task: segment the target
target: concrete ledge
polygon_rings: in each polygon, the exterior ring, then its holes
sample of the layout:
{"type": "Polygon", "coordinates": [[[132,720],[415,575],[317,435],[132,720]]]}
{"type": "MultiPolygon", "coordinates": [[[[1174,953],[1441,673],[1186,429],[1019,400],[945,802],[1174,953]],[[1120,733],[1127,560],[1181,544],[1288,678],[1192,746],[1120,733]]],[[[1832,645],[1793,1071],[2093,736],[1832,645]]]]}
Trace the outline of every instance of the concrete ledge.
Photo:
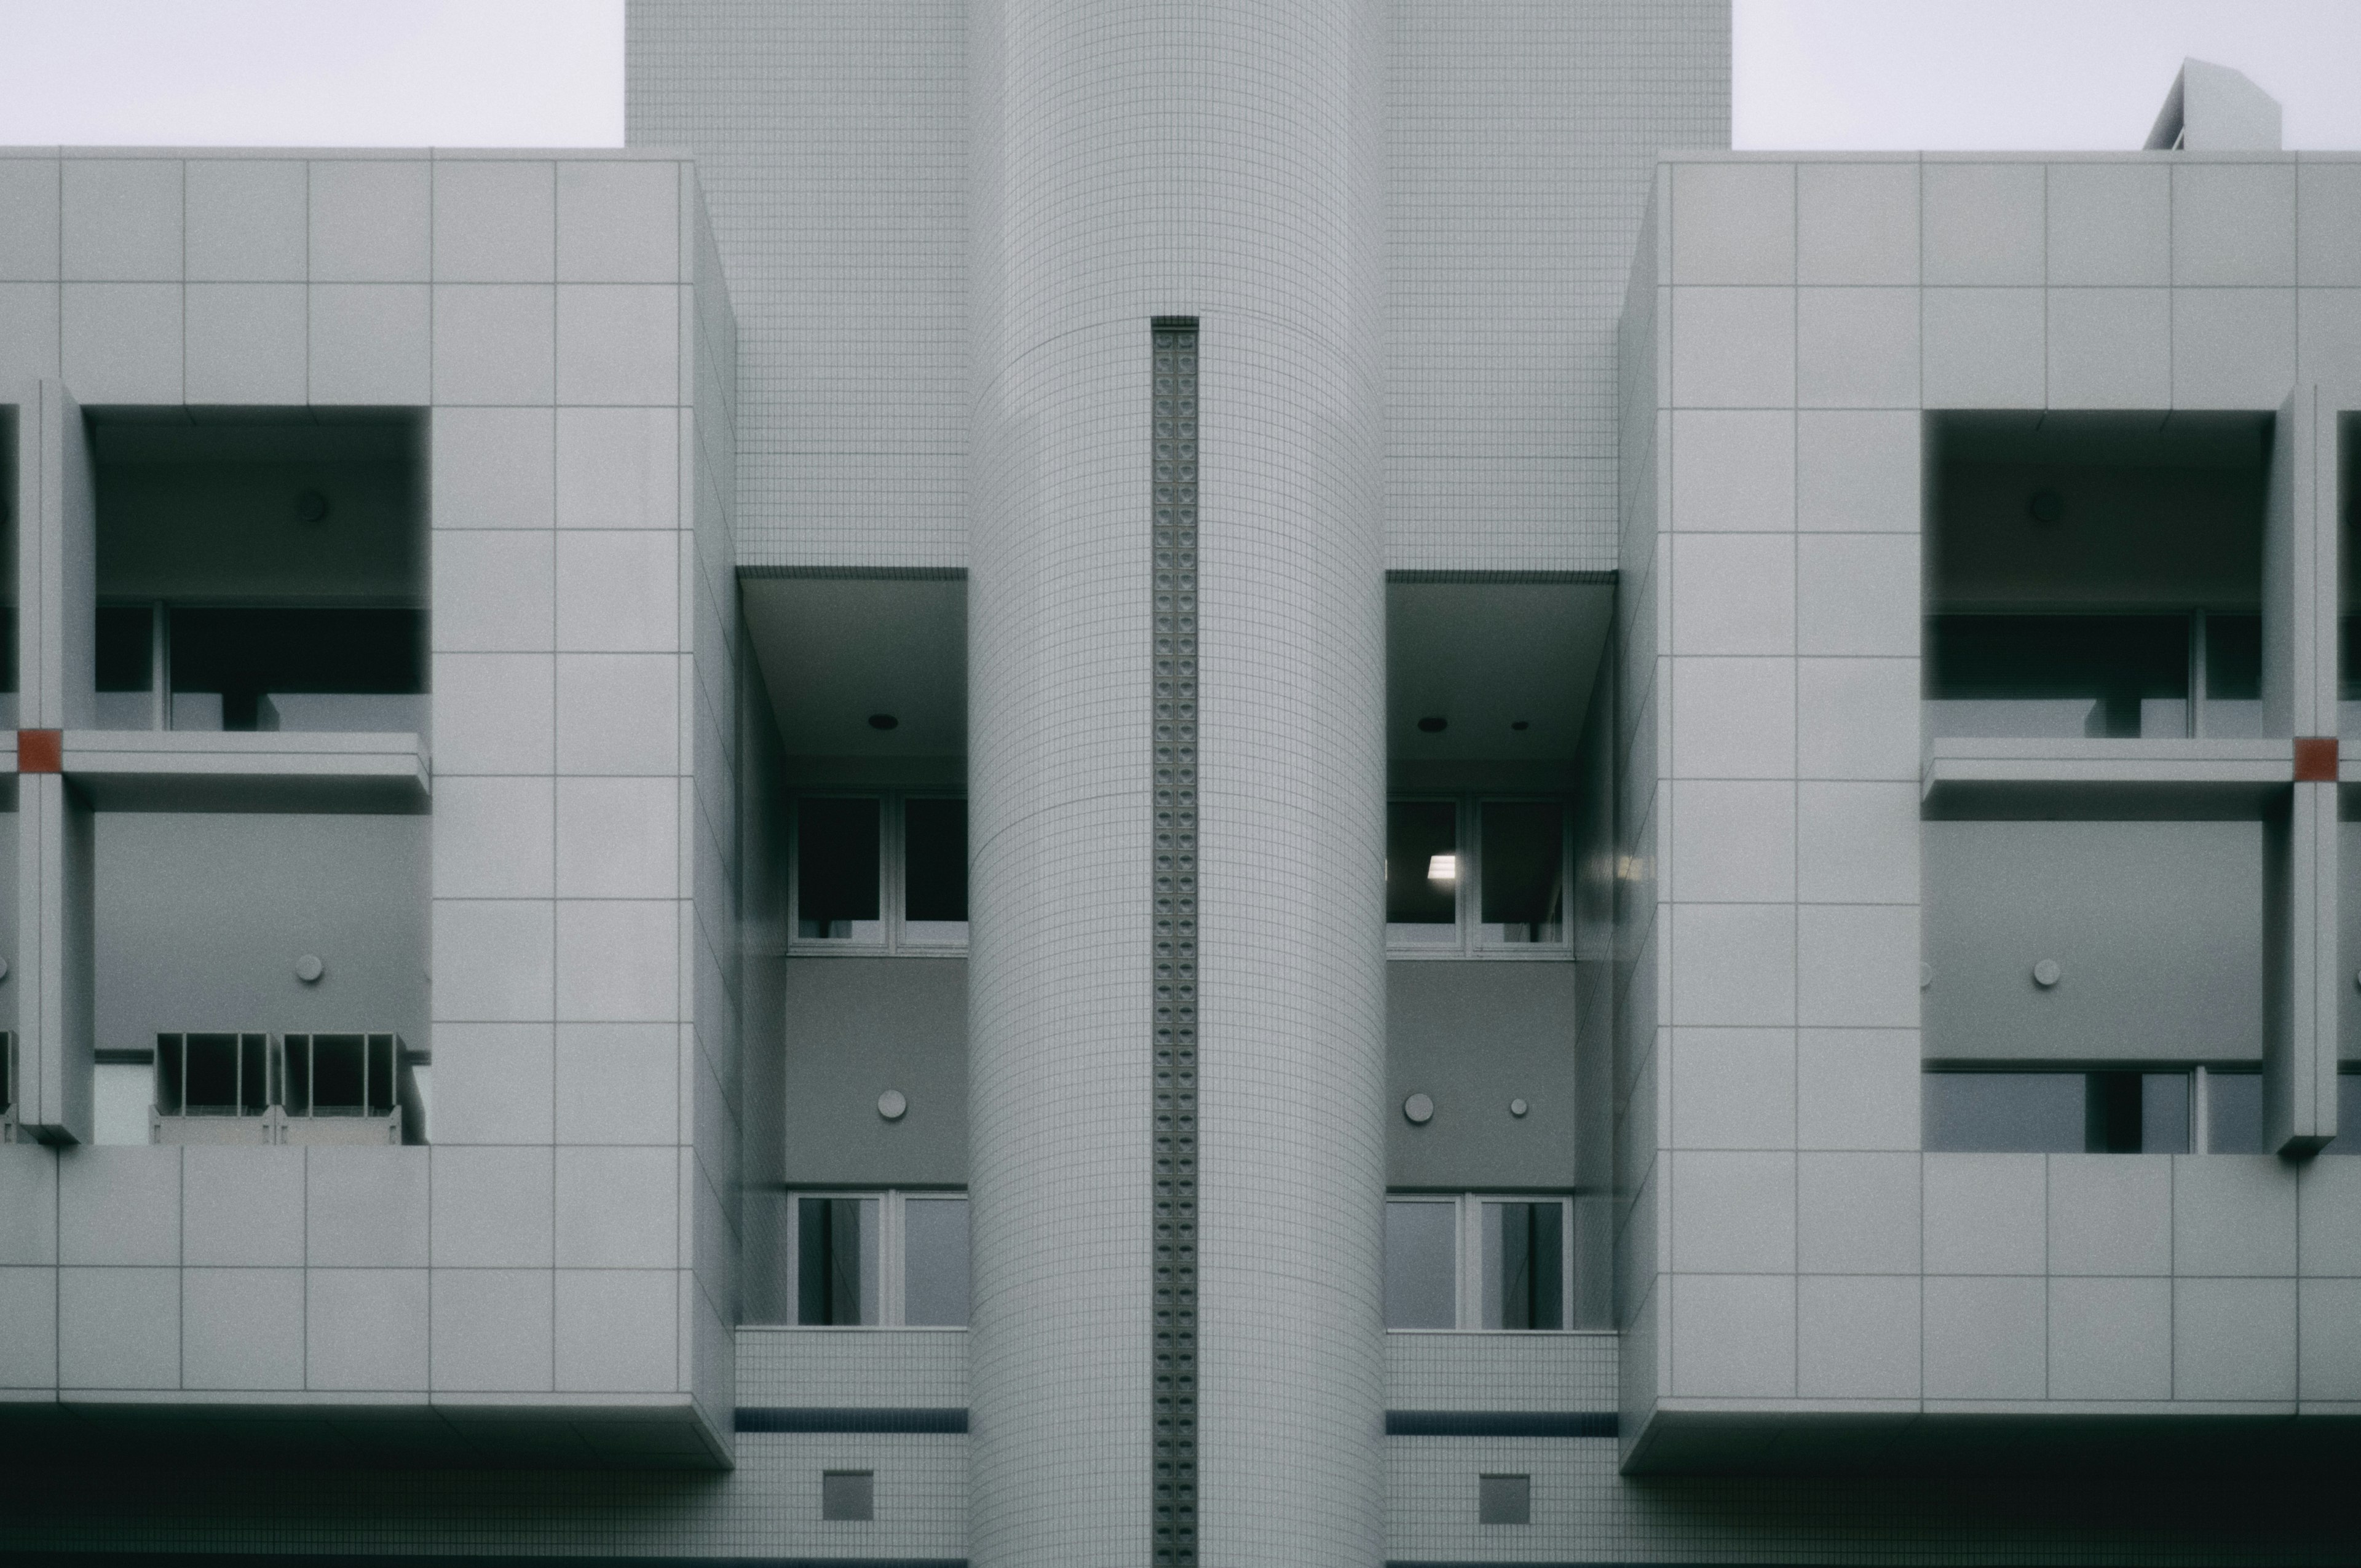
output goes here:
{"type": "Polygon", "coordinates": [[[431,768],[420,736],[411,733],[71,730],[64,737],[63,772],[98,809],[119,811],[422,813],[427,810],[431,768]]]}
{"type": "Polygon", "coordinates": [[[2287,740],[2150,740],[1998,739],[1946,737],[1930,740],[1922,755],[1922,809],[1931,818],[2020,819],[2245,819],[2263,817],[2283,800],[2295,777],[2291,742],[2287,740]]]}

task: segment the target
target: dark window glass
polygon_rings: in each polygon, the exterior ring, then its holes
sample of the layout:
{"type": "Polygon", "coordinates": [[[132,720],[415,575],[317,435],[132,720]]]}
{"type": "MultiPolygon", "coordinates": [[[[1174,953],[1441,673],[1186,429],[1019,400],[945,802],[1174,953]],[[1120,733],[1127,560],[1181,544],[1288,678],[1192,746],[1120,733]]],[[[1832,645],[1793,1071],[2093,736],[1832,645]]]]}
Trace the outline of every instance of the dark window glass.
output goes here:
{"type": "Polygon", "coordinates": [[[798,1199],[797,1231],[798,1322],[807,1325],[861,1325],[877,1322],[877,1199],[808,1197],[798,1199]]]}
{"type": "Polygon", "coordinates": [[[2338,1136],[2322,1149],[2322,1153],[2344,1156],[2361,1155],[2361,1071],[2348,1070],[2340,1072],[2338,1080],[2338,1136]]]}
{"type": "Polygon", "coordinates": [[[915,923],[957,923],[968,920],[967,808],[964,799],[911,798],[904,802],[905,920],[915,923]]]}
{"type": "Polygon", "coordinates": [[[798,807],[797,845],[797,931],[803,938],[876,939],[880,935],[880,801],[873,797],[817,797],[803,799],[798,807]]]}
{"type": "Polygon", "coordinates": [[[2206,683],[2208,697],[2220,700],[2259,700],[2262,694],[2262,623],[2260,616],[2210,614],[2206,617],[2206,683]]]}
{"type": "Polygon", "coordinates": [[[2211,1070],[2206,1073],[2208,1153],[2255,1154],[2263,1153],[2263,1113],[2261,1079],[2258,1072],[2211,1070]]]}
{"type": "Polygon", "coordinates": [[[968,1204],[962,1197],[910,1197],[904,1201],[905,1323],[915,1326],[965,1326],[970,1319],[970,1250],[968,1204]]]}
{"type": "Polygon", "coordinates": [[[235,730],[258,728],[261,698],[268,694],[415,694],[424,691],[424,617],[416,610],[379,609],[175,609],[170,612],[170,679],[174,692],[221,693],[223,729],[235,730]]]}
{"type": "MultiPolygon", "coordinates": [[[[2153,699],[2186,701],[2189,688],[2190,624],[2187,616],[2063,616],[1941,615],[1928,622],[1927,674],[1928,696],[1946,703],[2091,702],[2087,715],[2078,721],[2085,736],[2135,739],[2142,734],[2142,703],[2153,699]]],[[[1993,733],[2008,733],[2006,714],[1991,718],[1993,733]]]]}
{"type": "Polygon", "coordinates": [[[1388,1329],[1452,1329],[1456,1327],[1456,1203],[1445,1201],[1390,1201],[1386,1206],[1385,1266],[1385,1319],[1388,1329]]]}
{"type": "Polygon", "coordinates": [[[2187,1072],[2125,1070],[2082,1072],[1933,1071],[1924,1076],[1924,1147],[1942,1152],[2187,1153],[2191,1146],[2191,1079],[2187,1072]]]}
{"type": "Polygon", "coordinates": [[[1484,1328],[1504,1330],[1555,1330],[1564,1328],[1564,1246],[1562,1205],[1555,1201],[1534,1202],[1488,1202],[1483,1204],[1484,1328]]]}
{"type": "Polygon", "coordinates": [[[1386,864],[1387,917],[1389,926],[1455,927],[1456,917],[1457,856],[1456,806],[1453,801],[1398,800],[1389,802],[1386,864]]]}
{"type": "Polygon", "coordinates": [[[1562,804],[1554,801],[1490,801],[1482,803],[1480,828],[1479,922],[1488,939],[1515,943],[1556,942],[1564,934],[1564,834],[1562,804]]]}
{"type": "Polygon", "coordinates": [[[96,690],[103,692],[144,692],[151,689],[153,612],[148,606],[115,607],[101,606],[96,613],[96,690]]]}
{"type": "MultiPolygon", "coordinates": [[[[0,693],[12,694],[17,692],[16,609],[12,606],[0,607],[0,693]]],[[[0,532],[0,539],[5,539],[5,532],[0,532]]]]}
{"type": "Polygon", "coordinates": [[[2191,1076],[2185,1071],[2141,1073],[2142,1131],[2139,1152],[2160,1154],[2184,1154],[2191,1152],[2191,1076]]]}

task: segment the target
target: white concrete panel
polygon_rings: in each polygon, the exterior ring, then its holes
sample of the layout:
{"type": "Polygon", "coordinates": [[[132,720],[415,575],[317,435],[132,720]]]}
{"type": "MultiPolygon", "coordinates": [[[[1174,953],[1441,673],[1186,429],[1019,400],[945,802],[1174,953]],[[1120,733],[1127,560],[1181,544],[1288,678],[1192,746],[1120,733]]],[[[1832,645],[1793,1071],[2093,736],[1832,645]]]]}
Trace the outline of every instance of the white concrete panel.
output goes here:
{"type": "Polygon", "coordinates": [[[1916,1031],[1830,1030],[1805,1029],[1797,1033],[1797,1146],[1808,1150],[1916,1150],[1920,1142],[1922,1079],[1919,1041],[1916,1031]]]}
{"type": "Polygon", "coordinates": [[[307,1294],[305,1321],[306,1387],[325,1391],[423,1392],[428,1385],[429,1337],[429,1274],[423,1268],[384,1269],[313,1268],[305,1277],[307,1294]]]}
{"type": "Polygon", "coordinates": [[[269,1391],[299,1389],[304,1386],[304,1272],[300,1268],[231,1268],[189,1267],[182,1276],[182,1385],[190,1389],[269,1391]]]}
{"type": "Polygon", "coordinates": [[[1916,534],[1804,534],[1797,537],[1795,568],[1798,652],[1807,655],[1917,656],[1922,641],[1922,572],[1919,539],[1916,534]]]}
{"type": "Polygon", "coordinates": [[[2045,281],[2045,169],[2035,163],[1938,162],[1923,165],[1923,280],[1929,286],[2030,286],[2045,281]]]}
{"type": "Polygon", "coordinates": [[[1917,1275],[1921,1270],[1921,1203],[1920,1160],[1914,1153],[1804,1153],[1796,1156],[1797,1267],[1800,1272],[1854,1275],[1917,1275]]]}
{"type": "Polygon", "coordinates": [[[1678,284],[1786,284],[1795,280],[1796,170],[1785,163],[1686,162],[1672,166],[1673,225],[1672,280],[1678,284]]]}
{"type": "Polygon", "coordinates": [[[1794,405],[1795,386],[1795,298],[1792,290],[1760,288],[1684,288],[1674,291],[1672,400],[1676,407],[1736,408],[1781,408],[1794,405]]]}
{"type": "Polygon", "coordinates": [[[680,233],[679,166],[670,161],[641,160],[608,162],[570,160],[558,164],[556,235],[558,278],[565,282],[615,283],[669,283],[680,279],[680,233]]]}
{"type": "Polygon", "coordinates": [[[2049,1270],[2058,1275],[2156,1276],[2171,1274],[2171,1168],[2169,1156],[2053,1155],[2048,1165],[2049,1270]]]}
{"type": "Polygon", "coordinates": [[[2297,1271],[2297,1175],[2293,1167],[2270,1156],[2198,1155],[2174,1157],[2174,1266],[2177,1273],[2192,1276],[2293,1276],[2297,1271]]]}
{"type": "Polygon", "coordinates": [[[306,401],[308,383],[307,290],[299,283],[192,283],[186,288],[185,396],[190,403],[240,405],[280,404],[299,405],[306,401]]]}
{"type": "Polygon", "coordinates": [[[438,284],[434,291],[434,398],[437,403],[469,405],[536,405],[551,403],[555,388],[555,290],[544,284],[438,284]]]}
{"type": "Polygon", "coordinates": [[[1796,169],[1796,281],[1806,285],[1916,285],[1919,280],[1920,201],[1918,166],[1915,160],[1889,162],[1802,164],[1796,169]]]}
{"type": "Polygon", "coordinates": [[[61,289],[60,359],[62,377],[73,397],[82,403],[178,404],[183,400],[183,290],[178,283],[67,283],[61,289]]]}
{"type": "Polygon", "coordinates": [[[310,396],[314,404],[421,405],[430,401],[430,290],[423,284],[314,284],[310,292],[310,396]]]}
{"type": "Polygon", "coordinates": [[[58,1381],[58,1274],[53,1267],[0,1266],[0,1389],[53,1390],[58,1381]]]}
{"type": "Polygon", "coordinates": [[[302,1266],[305,1261],[305,1151],[297,1147],[190,1146],[182,1152],[182,1258],[183,1265],[271,1268],[302,1266]]]}
{"type": "Polygon", "coordinates": [[[437,1269],[433,1273],[430,1311],[432,1331],[431,1387],[442,1392],[538,1391],[553,1387],[554,1328],[553,1274],[549,1269],[437,1269]]]}
{"type": "Polygon", "coordinates": [[[424,1146],[316,1146],[306,1149],[306,1259],[312,1268],[348,1267],[423,1269],[429,1261],[429,1152],[424,1146]]]}
{"type": "Polygon", "coordinates": [[[2336,397],[2361,400],[2351,389],[2361,386],[2361,289],[2298,290],[2298,380],[2336,389],[2336,397]]]}
{"type": "Polygon", "coordinates": [[[2296,226],[2296,169],[2290,161],[2248,163],[2185,162],[2173,168],[2173,281],[2180,285],[2289,286],[2295,281],[2296,226]]]}
{"type": "Polygon", "coordinates": [[[560,1270],[555,1277],[555,1383],[558,1390],[572,1392],[660,1392],[678,1387],[677,1274],[651,1270],[560,1270]]]}
{"type": "Polygon", "coordinates": [[[1923,1157],[1925,1268],[1930,1274],[2037,1275],[2047,1272],[2045,1156],[1995,1154],[1929,1154],[1923,1157]]]}
{"type": "Polygon", "coordinates": [[[434,659],[434,761],[437,773],[545,773],[552,770],[555,727],[555,663],[549,654],[436,654],[434,659]]]}
{"type": "Polygon", "coordinates": [[[1685,1028],[1673,1029],[1665,1050],[1672,1085],[1671,1146],[1686,1150],[1783,1150],[1794,1147],[1795,1043],[1791,1029],[1685,1028]]]}
{"type": "Polygon", "coordinates": [[[61,276],[68,280],[154,282],[181,280],[183,257],[182,166],[178,159],[106,159],[68,160],[63,164],[61,276]]]}
{"type": "Polygon", "coordinates": [[[667,899],[682,896],[679,836],[679,784],[675,778],[568,777],[556,783],[556,890],[565,899],[667,899]]]}
{"type": "Polygon", "coordinates": [[[2297,172],[2298,212],[2297,282],[2303,287],[2361,287],[2361,164],[2323,160],[2300,162],[2297,172]]]}
{"type": "Polygon", "coordinates": [[[7,1192],[10,1201],[0,1205],[0,1266],[47,1266],[58,1260],[58,1157],[44,1146],[28,1144],[0,1145],[0,1189],[7,1192]]]}
{"type": "Polygon", "coordinates": [[[1793,776],[1795,763],[1795,663],[1780,658],[1678,658],[1672,660],[1673,763],[1675,775],[1685,778],[1781,778],[1793,776]]]}
{"type": "Polygon", "coordinates": [[[1916,787],[1905,784],[1806,781],[1795,785],[1795,896],[1812,903],[1917,905],[1920,895],[1919,802],[1916,787]]]}
{"type": "Polygon", "coordinates": [[[554,524],[554,429],[551,411],[522,408],[439,408],[434,411],[432,431],[432,515],[435,529],[548,528],[554,524]]]}
{"type": "Polygon", "coordinates": [[[683,691],[681,660],[675,655],[570,653],[558,656],[556,678],[557,770],[567,774],[657,774],[676,772],[681,762],[679,736],[683,691]]]}
{"type": "Polygon", "coordinates": [[[433,541],[431,633],[436,652],[550,652],[555,651],[555,552],[554,533],[544,530],[438,530],[433,541]]]}
{"type": "Polygon", "coordinates": [[[308,277],[308,170],[301,159],[198,159],[185,164],[186,273],[189,281],[302,283],[308,277]]]}
{"type": "Polygon", "coordinates": [[[436,1147],[473,1145],[521,1146],[550,1143],[554,1136],[555,1071],[552,1025],[545,1024],[444,1024],[436,1027],[434,1135],[436,1147]]]}
{"type": "Polygon", "coordinates": [[[1790,1025],[1795,1016],[1795,911],[1792,906],[1765,905],[1679,905],[1673,906],[1671,960],[1672,1022],[1683,1025],[1790,1025]]]}
{"type": "Polygon", "coordinates": [[[2172,399],[2176,408],[2210,409],[2279,409],[2294,386],[2297,362],[2297,297],[2294,290],[2184,289],[2173,293],[2172,399]]]}
{"type": "Polygon", "coordinates": [[[55,281],[60,275],[60,164],[54,159],[0,159],[0,208],[12,214],[12,223],[0,228],[0,281],[55,281]]]}
{"type": "Polygon", "coordinates": [[[33,382],[60,377],[60,289],[56,283],[0,283],[0,389],[12,399],[30,400],[33,382]]]}
{"type": "Polygon", "coordinates": [[[178,1389],[181,1386],[181,1270],[175,1267],[65,1267],[57,1272],[59,1381],[63,1387],[96,1389],[178,1389]]]}
{"type": "Polygon", "coordinates": [[[1802,289],[1797,293],[1795,401],[1799,407],[1916,409],[1920,400],[1920,293],[1915,289],[1883,288],[1802,289]]]}
{"type": "Polygon", "coordinates": [[[310,274],[314,282],[424,282],[431,277],[431,163],[423,157],[394,161],[325,159],[310,164],[310,274]]]}
{"type": "Polygon", "coordinates": [[[2171,282],[2170,170],[2162,163],[2059,162],[2048,167],[2048,282],[2053,287],[2163,286],[2171,282]]]}
{"type": "Polygon", "coordinates": [[[1673,651],[1678,654],[1721,655],[1780,655],[1793,652],[1796,639],[1795,543],[1791,536],[1777,534],[1675,534],[1672,541],[1673,651]]]}
{"type": "Polygon", "coordinates": [[[665,285],[562,284],[557,288],[557,400],[568,404],[648,406],[679,401],[679,289],[665,285]]]}
{"type": "Polygon", "coordinates": [[[2298,1396],[2298,1291],[2294,1279],[2180,1278],[2172,1282],[2173,1396],[2179,1399],[2293,1401],[2298,1396]]]}
{"type": "Polygon", "coordinates": [[[540,160],[452,160],[436,161],[433,170],[433,266],[437,282],[491,283],[546,283],[554,281],[556,222],[554,164],[540,160]]]}
{"type": "Polygon", "coordinates": [[[556,1260],[560,1268],[670,1269],[686,1260],[686,1238],[680,1234],[676,1151],[669,1146],[642,1147],[560,1147],[556,1152],[556,1260]]]}
{"type": "Polygon", "coordinates": [[[432,830],[432,888],[436,898],[545,898],[554,896],[555,818],[552,781],[545,777],[453,777],[438,781],[432,830]]]}
{"type": "Polygon", "coordinates": [[[1929,288],[1922,292],[1923,403],[1927,408],[1999,409],[2043,407],[2046,397],[2047,356],[2045,293],[2034,290],[1929,288]]]}
{"type": "Polygon", "coordinates": [[[2300,1183],[2300,1255],[2302,1273],[2308,1276],[2361,1277],[2361,1159],[2331,1157],[2313,1161],[2300,1183]]]}
{"type": "Polygon", "coordinates": [[[1921,417],[1916,411],[1802,411],[1795,417],[1795,527],[1813,532],[1917,532],[1922,503],[1921,417]]]}
{"type": "Polygon", "coordinates": [[[2053,290],[2048,293],[2048,406],[2063,409],[2161,409],[2170,406],[2173,370],[2170,296],[2164,289],[2053,290]]]}
{"type": "Polygon", "coordinates": [[[664,652],[684,646],[679,619],[679,534],[674,532],[607,531],[560,531],[555,547],[558,648],[568,652],[664,652]]]}
{"type": "Polygon", "coordinates": [[[1783,781],[1683,780],[1672,784],[1669,883],[1670,896],[1683,902],[1719,903],[1792,902],[1795,895],[1796,834],[1795,785],[1783,781]]]}
{"type": "Polygon", "coordinates": [[[1672,414],[1672,529],[1709,532],[1784,532],[1795,526],[1796,465],[1795,414],[1784,411],[1682,410],[1672,414]]]}
{"type": "Polygon", "coordinates": [[[679,523],[679,455],[681,422],[676,409],[664,408],[562,408],[556,413],[556,525],[566,529],[669,529],[679,523]]]}
{"type": "Polygon", "coordinates": [[[568,1022],[651,1022],[676,1019],[682,1003],[679,938],[682,905],[675,901],[567,900],[556,905],[556,1017],[568,1022]]]}
{"type": "Polygon", "coordinates": [[[181,1150],[173,1146],[71,1148],[57,1155],[60,1261],[69,1264],[178,1266],[181,1260],[181,1150]]]}
{"type": "Polygon", "coordinates": [[[437,1022],[531,1021],[549,1018],[554,989],[554,906],[544,901],[478,901],[436,899],[433,915],[434,1011],[437,1022]]]}
{"type": "Polygon", "coordinates": [[[1894,1029],[1916,1027],[1919,1011],[1920,914],[1914,905],[1802,905],[1795,911],[1797,937],[1796,1021],[1803,1025],[1894,1029]]]}
{"type": "Polygon", "coordinates": [[[1806,1398],[1916,1398],[1921,1391],[1920,1281],[1916,1278],[1806,1277],[1796,1280],[1797,1394],[1806,1398]]]}
{"type": "Polygon", "coordinates": [[[2309,1400],[2361,1400],[2361,1279],[2304,1279],[2299,1283],[2301,1398],[2309,1400]]]}
{"type": "Polygon", "coordinates": [[[611,1146],[672,1144],[678,1140],[682,1070],[676,1029],[671,1025],[567,1024],[557,1030],[556,1091],[556,1136],[562,1143],[611,1146]]]}
{"type": "Polygon", "coordinates": [[[1923,1282],[1924,1396],[1929,1399],[2039,1399],[2047,1393],[2047,1283],[2039,1277],[1927,1277],[1923,1282]]]}
{"type": "Polygon", "coordinates": [[[1916,659],[1861,659],[1806,658],[1795,663],[1795,768],[1800,778],[1916,780],[1918,774],[1919,729],[1919,664],[1916,659]]]}
{"type": "Polygon", "coordinates": [[[2049,1397],[2067,1400],[2163,1399],[2172,1397],[2172,1282],[2159,1278],[2052,1278],[2049,1282],[2049,1397]]]}
{"type": "Polygon", "coordinates": [[[1672,1308],[1671,1386],[1665,1392],[1686,1397],[1790,1398],[1795,1391],[1795,1283],[1792,1276],[1736,1276],[1681,1275],[1670,1280],[1672,1308]]]}
{"type": "Polygon", "coordinates": [[[436,1146],[431,1153],[431,1242],[433,1265],[437,1271],[551,1266],[554,1248],[554,1157],[549,1148],[436,1146]]]}

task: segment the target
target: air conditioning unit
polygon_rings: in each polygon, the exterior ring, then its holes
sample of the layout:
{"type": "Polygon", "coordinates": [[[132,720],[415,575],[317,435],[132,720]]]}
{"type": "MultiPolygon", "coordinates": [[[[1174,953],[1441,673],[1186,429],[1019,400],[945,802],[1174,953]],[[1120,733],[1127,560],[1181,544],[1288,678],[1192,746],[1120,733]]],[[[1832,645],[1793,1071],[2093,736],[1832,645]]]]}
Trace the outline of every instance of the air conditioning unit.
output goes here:
{"type": "Polygon", "coordinates": [[[400,1036],[390,1033],[310,1033],[281,1036],[282,1083],[281,1142],[302,1145],[397,1144],[423,1141],[418,1099],[400,1036]]]}
{"type": "Polygon", "coordinates": [[[151,1138],[158,1145],[279,1143],[279,1066],[269,1035],[258,1032],[191,1032],[158,1035],[155,1056],[155,1097],[150,1113],[151,1138]]]}

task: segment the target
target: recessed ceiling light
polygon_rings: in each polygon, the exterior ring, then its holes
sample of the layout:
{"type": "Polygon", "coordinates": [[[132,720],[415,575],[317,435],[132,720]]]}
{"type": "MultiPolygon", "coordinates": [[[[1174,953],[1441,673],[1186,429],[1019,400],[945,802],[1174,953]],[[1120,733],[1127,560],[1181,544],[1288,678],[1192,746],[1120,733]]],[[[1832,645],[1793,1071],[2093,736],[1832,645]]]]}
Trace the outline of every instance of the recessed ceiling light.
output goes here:
{"type": "Polygon", "coordinates": [[[1527,731],[1530,727],[1530,720],[1520,719],[1511,722],[1511,731],[1521,732],[1527,731]]]}
{"type": "Polygon", "coordinates": [[[876,713],[869,716],[867,722],[871,728],[882,731],[889,731],[897,728],[898,720],[895,715],[888,713],[876,713]]]}
{"type": "Polygon", "coordinates": [[[1447,719],[1440,716],[1427,716],[1420,718],[1417,722],[1418,730],[1430,734],[1438,734],[1447,729],[1447,719]]]}

